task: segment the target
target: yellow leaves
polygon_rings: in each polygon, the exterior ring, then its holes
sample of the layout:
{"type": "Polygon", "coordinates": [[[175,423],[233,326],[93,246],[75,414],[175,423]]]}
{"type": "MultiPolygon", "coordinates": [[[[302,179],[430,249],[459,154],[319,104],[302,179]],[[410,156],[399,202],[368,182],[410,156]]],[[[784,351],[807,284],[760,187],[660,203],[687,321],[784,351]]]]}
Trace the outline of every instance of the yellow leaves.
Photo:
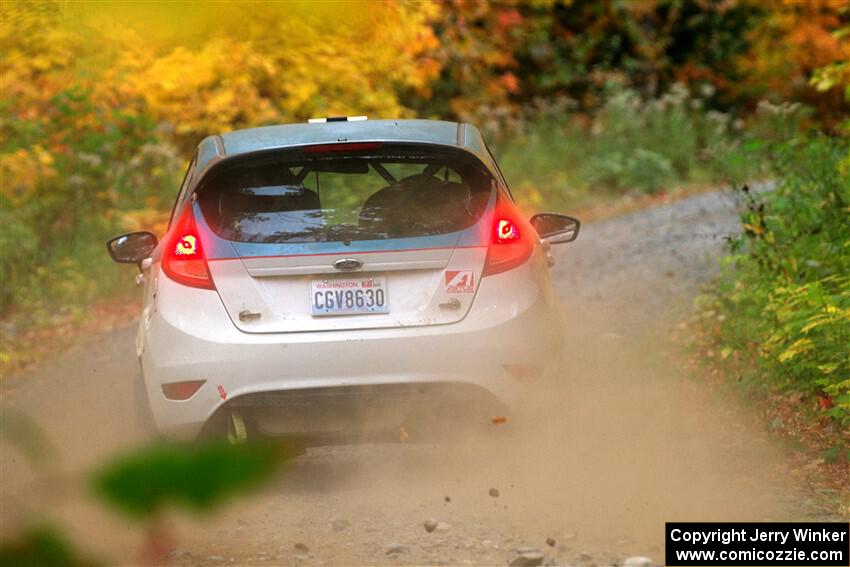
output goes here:
{"type": "Polygon", "coordinates": [[[850,98],[850,68],[844,63],[850,59],[850,37],[842,31],[847,25],[842,26],[842,11],[846,10],[846,0],[822,0],[816,1],[800,0],[771,3],[771,11],[748,33],[752,46],[751,52],[740,58],[737,62],[744,74],[745,80],[750,86],[768,90],[782,97],[791,95],[799,82],[810,80],[815,89],[823,91],[843,85],[846,95],[850,98]]]}
{"type": "Polygon", "coordinates": [[[52,155],[40,145],[38,143],[32,147],[32,151],[36,159],[40,165],[44,168],[49,168],[54,164],[54,159],[52,155]]]}
{"type": "Polygon", "coordinates": [[[35,69],[42,71],[44,71],[50,68],[52,63],[49,57],[43,54],[30,58],[30,65],[35,69]]]}
{"type": "Polygon", "coordinates": [[[803,338],[795,341],[795,342],[777,357],[780,363],[788,362],[798,355],[805,353],[813,349],[814,346],[811,340],[807,338],[803,338]]]}
{"type": "Polygon", "coordinates": [[[834,274],[803,284],[777,285],[769,294],[762,316],[769,326],[764,329],[771,333],[761,344],[764,355],[784,366],[787,371],[814,380],[820,376],[824,384],[838,382],[848,370],[847,338],[850,325],[850,277],[834,274]]]}
{"type": "MultiPolygon", "coordinates": [[[[825,388],[826,392],[833,395],[838,395],[843,392],[850,393],[850,378],[848,378],[835,383],[830,385],[825,388]]],[[[849,407],[850,407],[850,404],[845,404],[849,407]]]]}
{"type": "MultiPolygon", "coordinates": [[[[400,86],[427,95],[429,82],[440,74],[441,63],[433,54],[440,47],[430,23],[441,15],[439,5],[429,2],[349,2],[319,5],[311,3],[264,4],[218,3],[202,11],[177,6],[151,8],[141,5],[104,6],[100,8],[74,4],[45,3],[37,10],[30,3],[12,1],[3,3],[3,67],[4,99],[11,101],[8,112],[29,120],[50,120],[53,96],[75,85],[93,92],[92,103],[103,108],[120,108],[134,114],[151,116],[176,135],[184,153],[207,134],[243,127],[302,120],[312,116],[335,114],[366,114],[376,117],[404,117],[413,114],[399,101],[400,86]]],[[[95,120],[94,112],[79,119],[95,120]]]]}
{"type": "Polygon", "coordinates": [[[36,191],[40,181],[56,177],[56,172],[53,166],[54,158],[45,148],[39,145],[34,145],[29,150],[21,149],[14,152],[0,154],[0,175],[3,179],[2,188],[2,194],[14,203],[36,191]]]}
{"type": "Polygon", "coordinates": [[[755,221],[747,223],[742,223],[742,226],[748,234],[762,238],[767,244],[775,244],[775,236],[772,231],[767,229],[763,223],[762,219],[757,218],[755,221]]]}
{"type": "Polygon", "coordinates": [[[813,317],[815,318],[810,319],[808,323],[801,328],[801,334],[808,334],[812,330],[822,325],[830,322],[829,318],[825,316],[813,317]]]}
{"type": "Polygon", "coordinates": [[[830,316],[834,316],[846,319],[850,322],[850,308],[846,309],[841,309],[834,305],[825,305],[823,308],[826,313],[830,316]]]}
{"type": "Polygon", "coordinates": [[[838,367],[838,363],[831,363],[827,364],[818,365],[817,368],[825,375],[829,375],[833,373],[838,367]]]}
{"type": "Polygon", "coordinates": [[[522,196],[523,201],[534,207],[541,207],[544,203],[544,198],[538,187],[528,181],[522,181],[515,189],[516,194],[522,196]]]}
{"type": "Polygon", "coordinates": [[[143,99],[148,113],[158,120],[170,124],[176,133],[194,143],[203,136],[241,126],[261,124],[277,117],[256,86],[266,78],[267,62],[252,53],[248,44],[221,39],[205,42],[196,52],[181,46],[157,58],[147,67],[136,67],[134,60],[124,61],[125,86],[123,94],[127,99],[143,99]]]}
{"type": "MultiPolygon", "coordinates": [[[[301,121],[312,116],[338,114],[366,114],[377,117],[410,116],[397,97],[399,84],[422,91],[439,72],[439,64],[426,54],[436,46],[436,39],[427,21],[437,10],[432,4],[398,3],[345,3],[332,10],[292,5],[290,10],[274,5],[259,5],[250,13],[243,13],[238,22],[221,21],[216,35],[157,54],[150,50],[146,55],[135,52],[119,61],[111,75],[122,78],[121,97],[124,101],[142,100],[148,113],[171,126],[187,148],[205,135],[236,128],[288,121],[301,121]],[[339,25],[341,9],[347,14],[346,25],[339,25]]],[[[219,5],[222,14],[234,10],[219,5]]]]}
{"type": "Polygon", "coordinates": [[[171,212],[158,209],[145,208],[133,210],[123,212],[119,218],[120,223],[123,229],[129,232],[136,231],[149,231],[157,235],[161,236],[165,234],[168,222],[171,212]]]}
{"type": "Polygon", "coordinates": [[[80,39],[59,24],[60,16],[58,5],[49,3],[35,3],[10,0],[0,3],[0,16],[4,24],[0,27],[0,42],[3,46],[0,79],[3,85],[3,98],[11,104],[11,110],[23,114],[34,109],[38,116],[44,111],[53,95],[66,86],[77,63],[82,46],[80,39]]]}
{"type": "Polygon", "coordinates": [[[846,309],[842,309],[834,305],[827,304],[822,307],[821,312],[809,318],[806,324],[801,328],[800,333],[804,335],[821,326],[834,324],[842,319],[850,323],[850,308],[846,309]]]}

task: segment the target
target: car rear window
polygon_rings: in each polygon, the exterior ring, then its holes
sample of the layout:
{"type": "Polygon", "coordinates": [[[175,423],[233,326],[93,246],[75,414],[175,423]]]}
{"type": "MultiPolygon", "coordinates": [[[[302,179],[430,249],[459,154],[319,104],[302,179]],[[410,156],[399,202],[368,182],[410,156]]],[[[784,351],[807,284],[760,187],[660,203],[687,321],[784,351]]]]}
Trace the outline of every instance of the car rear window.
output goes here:
{"type": "Polygon", "coordinates": [[[198,199],[205,220],[220,237],[233,241],[266,243],[345,241],[402,238],[443,234],[468,228],[481,218],[496,181],[475,157],[462,151],[426,146],[392,146],[368,144],[366,149],[340,151],[341,145],[326,152],[306,149],[268,154],[223,165],[211,172],[198,190],[198,199]]]}

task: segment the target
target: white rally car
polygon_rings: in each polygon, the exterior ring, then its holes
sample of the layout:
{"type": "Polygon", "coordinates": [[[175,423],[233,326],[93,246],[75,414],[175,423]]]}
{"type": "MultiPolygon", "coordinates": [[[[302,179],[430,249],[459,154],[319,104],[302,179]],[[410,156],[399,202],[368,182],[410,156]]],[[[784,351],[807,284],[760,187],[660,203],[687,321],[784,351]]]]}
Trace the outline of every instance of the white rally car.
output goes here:
{"type": "Polygon", "coordinates": [[[119,236],[107,244],[114,261],[138,264],[146,291],[136,344],[143,371],[136,388],[138,413],[166,437],[181,440],[224,433],[237,440],[251,435],[329,437],[416,429],[418,423],[447,424],[458,418],[483,423],[500,416],[535,385],[556,377],[560,362],[559,313],[549,277],[549,244],[573,241],[580,230],[577,219],[548,212],[526,219],[514,203],[507,186],[479,131],[470,124],[423,120],[329,120],[247,129],[208,137],[199,144],[176,199],[169,228],[161,243],[151,233],[139,232],[119,236]]]}

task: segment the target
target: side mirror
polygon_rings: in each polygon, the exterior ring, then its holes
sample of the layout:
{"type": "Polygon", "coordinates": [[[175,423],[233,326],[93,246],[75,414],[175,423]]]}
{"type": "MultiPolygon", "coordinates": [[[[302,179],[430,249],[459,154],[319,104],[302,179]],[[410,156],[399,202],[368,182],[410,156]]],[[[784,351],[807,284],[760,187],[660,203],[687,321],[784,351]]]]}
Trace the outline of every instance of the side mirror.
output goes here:
{"type": "Polygon", "coordinates": [[[576,239],[579,233],[581,222],[576,218],[556,213],[540,213],[532,216],[530,222],[537,232],[541,239],[550,244],[556,244],[572,242],[576,239]]]}
{"type": "Polygon", "coordinates": [[[134,232],[119,236],[111,240],[107,244],[107,248],[111,257],[115,262],[122,263],[135,263],[141,267],[142,260],[150,257],[158,242],[156,236],[149,232],[134,232]]]}

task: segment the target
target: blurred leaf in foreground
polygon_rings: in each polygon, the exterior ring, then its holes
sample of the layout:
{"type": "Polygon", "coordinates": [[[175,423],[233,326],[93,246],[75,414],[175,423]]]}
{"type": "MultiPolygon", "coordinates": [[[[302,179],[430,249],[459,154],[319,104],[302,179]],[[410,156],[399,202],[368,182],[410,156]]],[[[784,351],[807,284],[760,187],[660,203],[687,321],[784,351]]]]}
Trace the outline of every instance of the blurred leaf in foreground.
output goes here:
{"type": "Polygon", "coordinates": [[[29,529],[19,540],[5,541],[0,548],[0,567],[39,567],[46,566],[57,567],[90,566],[99,564],[90,558],[80,557],[73,549],[69,542],[62,537],[55,529],[43,527],[29,529]]]}
{"type": "Polygon", "coordinates": [[[156,445],[117,459],[108,464],[95,475],[93,482],[95,492],[111,505],[132,516],[149,519],[169,505],[182,506],[199,511],[208,511],[227,497],[253,488],[268,478],[292,455],[292,451],[281,445],[250,443],[238,445],[218,442],[184,446],[172,445],[156,445]]]}

